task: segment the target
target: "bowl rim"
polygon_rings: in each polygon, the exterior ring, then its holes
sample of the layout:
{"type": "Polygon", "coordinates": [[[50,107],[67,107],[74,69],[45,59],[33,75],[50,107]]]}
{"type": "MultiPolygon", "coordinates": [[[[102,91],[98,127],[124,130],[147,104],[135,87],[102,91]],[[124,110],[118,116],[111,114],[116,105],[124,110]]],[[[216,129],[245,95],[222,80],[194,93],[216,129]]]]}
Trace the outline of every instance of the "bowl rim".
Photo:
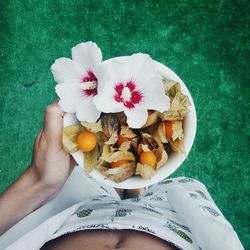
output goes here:
{"type": "MultiPolygon", "coordinates": [[[[196,111],[192,96],[184,82],[181,79],[176,73],[163,64],[159,62],[154,60],[156,67],[157,72],[164,78],[167,79],[174,80],[180,83],[182,92],[189,97],[189,100],[191,104],[189,114],[184,118],[185,120],[184,127],[189,125],[190,121],[192,123],[191,130],[187,130],[188,132],[188,137],[186,136],[187,132],[185,134],[184,144],[185,146],[186,156],[174,152],[169,155],[169,158],[166,164],[158,170],[154,176],[150,179],[144,179],[137,176],[133,176],[123,182],[117,183],[107,178],[101,174],[95,169],[89,174],[92,177],[96,180],[104,184],[111,186],[115,188],[128,189],[134,189],[152,185],[159,182],[163,180],[169,176],[179,168],[183,163],[187,157],[193,145],[196,133],[197,124],[196,111]],[[173,162],[170,168],[169,164],[170,159],[176,163],[174,165],[173,162]],[[187,120],[189,122],[187,125],[187,120]],[[175,159],[173,160],[174,155],[175,159]]],[[[74,124],[79,123],[74,114],[66,113],[64,117],[64,127],[70,125],[74,124]]],[[[83,162],[83,153],[79,151],[72,154],[73,157],[77,163],[84,169],[83,162]]],[[[128,56],[121,56],[106,60],[102,63],[107,63],[113,60],[123,60],[128,56]]],[[[86,175],[88,174],[84,171],[86,175]]],[[[185,133],[185,127],[184,130],[185,133]]]]}

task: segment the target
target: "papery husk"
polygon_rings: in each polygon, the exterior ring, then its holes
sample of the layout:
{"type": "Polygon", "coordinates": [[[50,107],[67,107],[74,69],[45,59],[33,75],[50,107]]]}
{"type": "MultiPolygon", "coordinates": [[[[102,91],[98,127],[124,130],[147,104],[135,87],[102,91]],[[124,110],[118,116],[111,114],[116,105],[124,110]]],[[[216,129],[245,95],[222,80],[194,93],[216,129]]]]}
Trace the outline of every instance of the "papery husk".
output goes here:
{"type": "Polygon", "coordinates": [[[71,125],[64,128],[63,131],[63,147],[66,152],[70,153],[74,153],[78,151],[79,150],[77,142],[77,139],[80,133],[86,131],[81,125],[75,124],[76,125],[71,125]]]}
{"type": "Polygon", "coordinates": [[[139,155],[144,152],[150,152],[151,151],[148,145],[146,144],[139,144],[138,149],[138,155],[139,155]]]}
{"type": "Polygon", "coordinates": [[[94,132],[92,133],[102,132],[103,130],[101,122],[101,120],[97,121],[99,122],[92,122],[94,123],[83,121],[81,121],[81,125],[87,129],[89,131],[94,132]]]}
{"type": "Polygon", "coordinates": [[[103,146],[105,142],[106,140],[107,142],[107,137],[105,136],[103,132],[98,132],[95,134],[97,138],[97,142],[101,149],[101,152],[103,147],[103,146]]]}
{"type": "Polygon", "coordinates": [[[103,129],[104,134],[109,138],[113,135],[111,134],[117,133],[119,126],[118,117],[117,119],[116,115],[111,113],[112,114],[103,114],[100,120],[101,120],[101,124],[103,129]]]}
{"type": "Polygon", "coordinates": [[[131,145],[134,150],[137,151],[138,143],[138,137],[136,137],[130,140],[131,141],[131,145]]]}
{"type": "Polygon", "coordinates": [[[125,114],[123,113],[125,112],[118,112],[120,113],[115,113],[117,119],[119,124],[122,125],[127,125],[127,118],[125,114]]]}
{"type": "Polygon", "coordinates": [[[159,125],[159,124],[161,121],[161,119],[159,119],[159,116],[156,121],[155,123],[154,121],[154,123],[147,127],[142,128],[142,131],[148,134],[154,135],[153,134],[157,129],[159,125]]]}
{"type": "Polygon", "coordinates": [[[118,138],[117,132],[114,132],[108,140],[108,141],[105,142],[105,144],[110,145],[114,145],[116,142],[118,138]]]}
{"type": "Polygon", "coordinates": [[[171,80],[163,79],[165,80],[162,80],[164,86],[165,92],[166,95],[173,98],[174,96],[175,98],[176,94],[181,92],[181,87],[179,83],[175,81],[171,80]]]}
{"type": "Polygon", "coordinates": [[[169,110],[159,114],[159,116],[163,121],[166,120],[181,120],[189,113],[189,109],[188,108],[191,104],[188,98],[188,96],[186,96],[180,93],[177,93],[175,97],[172,100],[169,110]]]}
{"type": "Polygon", "coordinates": [[[152,114],[148,115],[147,121],[146,122],[143,126],[142,128],[148,127],[157,122],[158,118],[158,112],[153,112],[152,114]]]}
{"type": "Polygon", "coordinates": [[[165,127],[163,122],[161,123],[160,123],[157,129],[153,134],[154,141],[155,140],[158,144],[158,145],[162,146],[163,143],[168,143],[168,140],[166,139],[165,132],[165,127]]]}
{"type": "Polygon", "coordinates": [[[129,151],[113,151],[112,153],[112,148],[107,145],[104,145],[102,156],[100,158],[105,161],[109,163],[116,162],[120,160],[124,160],[135,161],[135,157],[134,154],[129,151]],[[109,148],[105,147],[108,146],[109,148]]]}
{"type": "Polygon", "coordinates": [[[149,146],[150,150],[154,150],[153,149],[158,147],[158,143],[157,142],[153,137],[152,135],[145,133],[141,133],[142,139],[142,144],[147,144],[149,146]]]}
{"type": "Polygon", "coordinates": [[[89,173],[95,168],[100,160],[99,158],[101,154],[101,151],[99,145],[97,144],[95,148],[92,151],[84,153],[84,167],[86,172],[89,173]]]}
{"type": "Polygon", "coordinates": [[[128,151],[130,149],[131,145],[131,141],[126,141],[124,142],[120,145],[118,150],[121,151],[128,151]]]}
{"type": "Polygon", "coordinates": [[[153,150],[153,152],[155,155],[157,159],[157,161],[156,170],[157,170],[163,166],[167,161],[168,160],[168,156],[166,152],[163,147],[158,147],[157,149],[153,150]]]}
{"type": "Polygon", "coordinates": [[[152,178],[155,174],[156,170],[155,172],[155,169],[148,165],[144,165],[140,163],[137,163],[136,170],[135,174],[138,175],[139,175],[144,179],[148,179],[152,178]]]}
{"type": "Polygon", "coordinates": [[[132,162],[121,165],[120,167],[114,168],[108,168],[107,165],[108,164],[99,166],[98,165],[97,169],[101,174],[105,176],[109,179],[117,183],[124,181],[133,175],[134,175],[135,169],[135,162],[132,162]]]}
{"type": "Polygon", "coordinates": [[[175,141],[177,139],[182,140],[184,138],[184,134],[183,130],[182,125],[183,122],[180,120],[174,120],[176,121],[172,121],[172,132],[173,130],[172,140],[175,141]]]}
{"type": "Polygon", "coordinates": [[[137,136],[128,126],[122,125],[121,128],[120,134],[123,138],[124,137],[131,139],[136,137],[137,136]]]}
{"type": "Polygon", "coordinates": [[[111,147],[109,145],[105,144],[104,143],[103,148],[101,158],[104,157],[104,158],[108,157],[111,152],[111,147]]]}
{"type": "Polygon", "coordinates": [[[175,141],[169,140],[170,145],[173,150],[174,151],[179,153],[183,153],[186,157],[186,153],[184,145],[184,140],[182,139],[183,140],[176,139],[175,141]]]}

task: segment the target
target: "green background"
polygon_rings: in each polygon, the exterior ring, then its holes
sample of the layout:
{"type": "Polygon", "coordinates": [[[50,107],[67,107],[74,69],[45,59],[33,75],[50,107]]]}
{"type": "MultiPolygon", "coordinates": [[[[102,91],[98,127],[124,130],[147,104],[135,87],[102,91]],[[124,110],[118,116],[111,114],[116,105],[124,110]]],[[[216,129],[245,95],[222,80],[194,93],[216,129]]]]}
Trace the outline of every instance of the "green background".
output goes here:
{"type": "Polygon", "coordinates": [[[249,212],[249,135],[249,73],[247,68],[249,64],[249,18],[250,8],[247,0],[237,1],[202,1],[198,0],[166,1],[106,1],[102,0],[90,1],[73,0],[69,1],[35,1],[1,0],[0,5],[0,121],[0,191],[4,190],[24,170],[31,160],[33,142],[37,133],[43,124],[43,109],[56,98],[54,91],[55,84],[50,71],[50,67],[54,60],[62,56],[70,57],[70,49],[78,43],[91,40],[96,42],[102,50],[104,59],[122,55],[129,55],[136,52],[145,52],[174,70],[185,82],[192,94],[196,106],[198,122],[196,139],[192,150],[187,160],[174,176],[184,175],[198,179],[203,182],[226,217],[232,224],[246,248],[250,245],[250,238],[248,233],[250,217],[249,212]]]}

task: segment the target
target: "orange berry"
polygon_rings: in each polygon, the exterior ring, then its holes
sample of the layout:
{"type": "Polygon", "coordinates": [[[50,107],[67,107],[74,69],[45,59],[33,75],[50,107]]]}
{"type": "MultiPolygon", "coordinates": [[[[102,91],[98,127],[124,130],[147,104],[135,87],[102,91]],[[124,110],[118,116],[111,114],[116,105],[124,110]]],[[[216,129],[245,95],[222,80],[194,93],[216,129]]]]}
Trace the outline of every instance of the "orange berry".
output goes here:
{"type": "Polygon", "coordinates": [[[140,160],[141,164],[146,165],[148,165],[152,167],[155,167],[157,160],[156,156],[155,155],[152,151],[147,151],[149,152],[142,152],[140,155],[140,160]]]}
{"type": "Polygon", "coordinates": [[[166,121],[164,122],[165,130],[165,134],[166,138],[170,138],[168,139],[172,138],[173,134],[172,125],[172,121],[166,121]]]}
{"type": "Polygon", "coordinates": [[[129,160],[118,160],[120,161],[113,162],[111,163],[111,167],[114,168],[120,167],[122,165],[126,164],[130,162],[129,160]]]}
{"type": "Polygon", "coordinates": [[[123,142],[128,141],[129,141],[129,138],[121,136],[119,136],[117,141],[116,142],[116,143],[119,147],[123,142]]]}
{"type": "Polygon", "coordinates": [[[89,152],[95,148],[97,141],[96,135],[89,131],[85,131],[80,134],[77,139],[77,143],[80,150],[84,152],[89,152]]]}

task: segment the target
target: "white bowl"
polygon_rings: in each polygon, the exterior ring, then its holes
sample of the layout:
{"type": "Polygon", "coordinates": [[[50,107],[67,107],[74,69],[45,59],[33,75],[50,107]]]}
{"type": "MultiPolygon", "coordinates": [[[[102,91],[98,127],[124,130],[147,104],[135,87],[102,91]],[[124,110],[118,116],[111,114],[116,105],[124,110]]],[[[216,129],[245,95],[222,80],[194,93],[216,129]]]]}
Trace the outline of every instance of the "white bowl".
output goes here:
{"type": "MultiPolygon", "coordinates": [[[[158,170],[157,170],[155,175],[150,179],[146,180],[138,176],[133,176],[126,180],[120,183],[116,183],[108,179],[94,169],[90,174],[94,178],[99,181],[103,183],[116,188],[127,189],[132,189],[139,188],[152,185],[164,179],[170,175],[179,168],[185,159],[185,155],[172,152],[169,156],[169,158],[165,165],[158,170]]],[[[183,82],[174,72],[164,65],[156,61],[155,61],[158,71],[164,78],[176,81],[180,83],[182,93],[188,96],[192,106],[189,107],[190,112],[188,114],[184,119],[184,135],[185,133],[184,143],[187,156],[190,151],[194,141],[196,130],[196,113],[195,108],[192,97],[186,86],[183,82]]],[[[66,126],[74,124],[79,123],[76,118],[74,114],[67,113],[64,118],[64,126],[66,126]]],[[[83,164],[83,153],[80,151],[72,154],[76,162],[84,169],[83,164]]],[[[123,60],[124,57],[113,58],[119,60],[123,60]]],[[[105,61],[105,63],[109,63],[110,60],[105,61]]]]}

